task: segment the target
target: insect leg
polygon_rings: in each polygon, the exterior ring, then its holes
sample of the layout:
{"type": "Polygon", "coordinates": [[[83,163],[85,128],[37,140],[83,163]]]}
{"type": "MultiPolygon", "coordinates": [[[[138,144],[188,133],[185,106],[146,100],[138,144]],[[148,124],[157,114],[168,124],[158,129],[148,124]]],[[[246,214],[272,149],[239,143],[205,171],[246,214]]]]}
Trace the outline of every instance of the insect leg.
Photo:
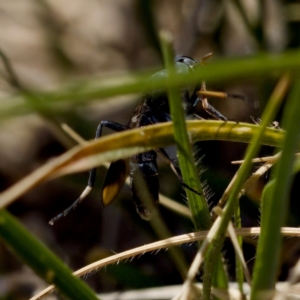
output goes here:
{"type": "Polygon", "coordinates": [[[213,97],[226,99],[227,98],[233,98],[241,100],[246,100],[246,98],[245,96],[240,94],[228,93],[216,91],[213,91],[201,90],[196,92],[198,93],[196,94],[208,97],[213,97]]]}
{"type": "MultiPolygon", "coordinates": [[[[132,200],[138,213],[142,219],[149,220],[151,217],[151,207],[159,202],[159,190],[158,169],[156,160],[157,154],[154,150],[135,155],[130,158],[130,187],[132,195],[132,200]]],[[[137,120],[134,120],[139,128],[140,127],[167,121],[169,116],[163,112],[159,111],[154,111],[150,108],[138,114],[137,120]]]]}
{"type": "MultiPolygon", "coordinates": [[[[200,100],[205,111],[216,119],[223,120],[223,121],[227,121],[227,118],[224,116],[217,110],[211,105],[209,104],[206,96],[200,96],[200,100]]],[[[201,91],[206,91],[206,86],[204,80],[201,85],[201,91]]]]}
{"type": "MultiPolygon", "coordinates": [[[[96,139],[100,138],[102,134],[102,131],[103,127],[106,127],[117,132],[123,131],[129,129],[128,127],[115,122],[109,121],[101,121],[97,128],[95,138],[96,139]]],[[[97,168],[92,168],[89,173],[88,186],[92,188],[94,186],[96,178],[96,172],[97,168]]]]}
{"type": "Polygon", "coordinates": [[[176,161],[175,159],[171,159],[169,155],[164,148],[160,148],[155,151],[169,164],[169,165],[172,170],[180,182],[183,187],[199,195],[201,195],[202,194],[195,190],[185,183],[182,177],[181,171],[177,165],[176,161]]]}
{"type": "MultiPolygon", "coordinates": [[[[89,175],[88,184],[87,186],[77,200],[70,206],[61,213],[56,216],[49,221],[49,224],[52,225],[57,221],[63,217],[67,215],[79,205],[86,197],[90,192],[95,184],[97,168],[94,168],[89,171],[89,175]]],[[[115,131],[120,132],[118,131],[123,131],[128,129],[128,127],[115,122],[109,121],[101,121],[97,128],[95,138],[96,139],[100,138],[102,134],[102,130],[104,126],[115,131]]]]}
{"type": "Polygon", "coordinates": [[[152,217],[150,212],[152,206],[158,203],[159,197],[158,193],[159,189],[158,170],[156,159],[157,155],[155,151],[149,151],[144,153],[138,154],[133,156],[130,161],[130,186],[132,194],[132,199],[138,213],[142,219],[148,220],[152,217]]]}

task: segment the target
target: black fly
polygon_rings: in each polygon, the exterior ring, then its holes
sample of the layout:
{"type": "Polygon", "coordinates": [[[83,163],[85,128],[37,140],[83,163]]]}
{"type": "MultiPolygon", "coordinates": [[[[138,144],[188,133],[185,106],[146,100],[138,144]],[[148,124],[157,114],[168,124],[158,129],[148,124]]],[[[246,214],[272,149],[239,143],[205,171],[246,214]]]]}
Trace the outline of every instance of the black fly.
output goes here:
{"type": "MultiPolygon", "coordinates": [[[[106,176],[102,193],[102,202],[104,206],[110,204],[114,199],[122,188],[129,173],[132,198],[138,213],[142,218],[147,220],[151,217],[149,211],[142,201],[145,196],[150,198],[155,205],[159,200],[159,191],[158,168],[156,159],[158,153],[167,161],[184,188],[187,188],[197,193],[184,183],[177,162],[176,152],[173,147],[162,148],[131,156],[129,164],[124,160],[119,160],[111,163],[106,176]]],[[[118,132],[131,129],[137,128],[157,123],[171,121],[169,109],[168,99],[165,91],[161,91],[153,90],[143,95],[143,98],[133,113],[131,118],[126,126],[110,121],[101,121],[96,132],[96,139],[101,138],[103,126],[118,132]]],[[[207,98],[202,96],[205,92],[205,83],[202,83],[201,87],[198,85],[192,89],[188,88],[182,89],[181,94],[183,102],[183,106],[187,116],[194,114],[197,104],[200,101],[207,112],[215,118],[226,121],[227,119],[207,102],[207,98]]],[[[177,72],[185,74],[192,72],[201,63],[206,61],[212,54],[208,54],[202,58],[200,63],[187,56],[183,56],[177,57],[175,61],[177,72]]],[[[62,217],[66,215],[80,203],[87,195],[91,190],[95,183],[96,175],[96,167],[89,172],[88,185],[79,198],[68,208],[54,218],[49,222],[51,225],[62,217]]],[[[166,70],[162,70],[153,75],[150,80],[156,80],[167,76],[166,70]]]]}

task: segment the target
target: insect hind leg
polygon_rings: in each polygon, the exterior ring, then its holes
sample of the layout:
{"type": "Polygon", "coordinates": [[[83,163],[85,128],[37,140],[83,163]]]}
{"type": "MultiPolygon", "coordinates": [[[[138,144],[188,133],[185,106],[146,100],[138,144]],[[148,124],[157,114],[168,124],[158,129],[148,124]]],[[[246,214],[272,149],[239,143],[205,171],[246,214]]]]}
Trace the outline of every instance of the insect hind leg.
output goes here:
{"type": "MultiPolygon", "coordinates": [[[[52,225],[57,221],[63,217],[67,215],[79,205],[87,196],[90,192],[94,186],[96,179],[96,174],[97,168],[94,168],[89,171],[88,185],[87,186],[78,199],[70,206],[61,213],[56,216],[49,221],[49,224],[52,225]]],[[[97,128],[95,138],[96,139],[100,138],[102,135],[102,131],[103,127],[106,127],[117,132],[123,131],[129,129],[128,127],[115,122],[109,121],[101,121],[97,128]]]]}
{"type": "Polygon", "coordinates": [[[78,199],[70,206],[61,213],[56,216],[49,221],[49,222],[50,225],[54,225],[54,223],[63,217],[69,214],[71,211],[76,209],[79,204],[83,201],[90,192],[92,189],[92,187],[91,186],[87,186],[78,199]]]}
{"type": "MultiPolygon", "coordinates": [[[[106,127],[117,132],[120,132],[129,129],[128,127],[123,125],[116,122],[108,121],[101,121],[97,128],[95,138],[96,139],[100,138],[102,135],[102,131],[103,127],[106,127]]],[[[94,185],[96,180],[96,174],[97,168],[92,168],[89,173],[88,186],[92,188],[93,188],[94,185]]]]}

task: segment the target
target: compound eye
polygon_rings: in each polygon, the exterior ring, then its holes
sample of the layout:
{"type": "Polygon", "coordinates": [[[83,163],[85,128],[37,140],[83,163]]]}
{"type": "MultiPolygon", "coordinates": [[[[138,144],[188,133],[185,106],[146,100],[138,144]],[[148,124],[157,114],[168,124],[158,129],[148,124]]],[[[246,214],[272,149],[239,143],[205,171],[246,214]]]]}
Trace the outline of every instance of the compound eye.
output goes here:
{"type": "Polygon", "coordinates": [[[176,57],[176,62],[184,63],[185,64],[189,66],[189,67],[193,67],[195,64],[197,62],[190,57],[186,56],[178,56],[180,57],[176,57]]]}

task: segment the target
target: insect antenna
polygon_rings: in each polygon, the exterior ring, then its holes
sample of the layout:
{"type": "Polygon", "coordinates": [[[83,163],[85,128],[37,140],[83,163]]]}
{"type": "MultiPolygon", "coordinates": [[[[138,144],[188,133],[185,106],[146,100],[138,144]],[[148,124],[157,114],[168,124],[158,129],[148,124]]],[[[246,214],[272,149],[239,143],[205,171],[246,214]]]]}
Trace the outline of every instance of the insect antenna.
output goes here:
{"type": "Polygon", "coordinates": [[[227,93],[227,98],[231,98],[240,100],[245,101],[247,101],[248,100],[246,96],[241,94],[229,93],[227,93]]]}
{"type": "Polygon", "coordinates": [[[87,186],[78,199],[70,206],[62,212],[50,220],[49,223],[50,225],[54,225],[54,223],[67,215],[73,210],[77,208],[77,207],[86,197],[90,192],[92,189],[92,187],[91,186],[87,186]]]}

